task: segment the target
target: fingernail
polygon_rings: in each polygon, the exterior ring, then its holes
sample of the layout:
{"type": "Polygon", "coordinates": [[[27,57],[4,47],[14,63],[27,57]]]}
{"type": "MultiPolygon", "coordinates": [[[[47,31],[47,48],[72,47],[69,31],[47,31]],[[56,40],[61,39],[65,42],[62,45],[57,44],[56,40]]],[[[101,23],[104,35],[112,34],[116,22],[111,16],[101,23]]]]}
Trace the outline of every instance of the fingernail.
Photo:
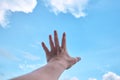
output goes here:
{"type": "Polygon", "coordinates": [[[44,42],[40,43],[43,45],[44,45],[44,42]]]}
{"type": "Polygon", "coordinates": [[[63,36],[66,36],[65,32],[64,31],[63,36]]]}
{"type": "Polygon", "coordinates": [[[78,61],[80,61],[82,59],[79,57],[77,57],[78,61]]]}
{"type": "Polygon", "coordinates": [[[50,38],[53,36],[49,35],[49,39],[50,38]]]}
{"type": "Polygon", "coordinates": [[[54,31],[55,35],[57,32],[55,29],[54,31]]]}

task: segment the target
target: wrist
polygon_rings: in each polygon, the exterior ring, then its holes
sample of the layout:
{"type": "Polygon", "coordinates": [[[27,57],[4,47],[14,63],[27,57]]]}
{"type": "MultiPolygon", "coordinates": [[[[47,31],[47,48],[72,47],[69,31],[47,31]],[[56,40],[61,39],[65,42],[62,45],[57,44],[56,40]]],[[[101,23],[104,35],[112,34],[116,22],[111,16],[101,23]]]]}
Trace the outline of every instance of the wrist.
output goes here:
{"type": "Polygon", "coordinates": [[[51,61],[47,64],[53,67],[54,68],[65,70],[66,70],[67,66],[65,65],[64,64],[62,61],[51,61]]]}

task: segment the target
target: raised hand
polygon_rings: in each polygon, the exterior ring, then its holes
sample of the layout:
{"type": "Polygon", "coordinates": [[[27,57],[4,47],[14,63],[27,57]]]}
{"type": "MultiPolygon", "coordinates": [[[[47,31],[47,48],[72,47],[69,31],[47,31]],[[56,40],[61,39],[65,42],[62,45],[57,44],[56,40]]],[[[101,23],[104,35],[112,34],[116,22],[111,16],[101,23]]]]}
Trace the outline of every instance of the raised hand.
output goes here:
{"type": "Polygon", "coordinates": [[[82,58],[78,57],[74,58],[70,56],[69,55],[67,51],[66,44],[66,35],[64,31],[62,38],[62,42],[60,46],[57,33],[57,31],[54,31],[54,40],[53,42],[52,37],[53,36],[49,35],[49,39],[50,49],[51,47],[50,51],[45,44],[46,43],[42,42],[42,46],[46,54],[47,61],[48,63],[55,62],[59,63],[63,66],[64,66],[65,69],[68,69],[69,68],[80,60],[82,58]]]}
{"type": "Polygon", "coordinates": [[[69,68],[80,60],[80,57],[72,58],[74,57],[69,56],[68,51],[67,53],[66,42],[66,35],[67,34],[63,33],[61,46],[59,44],[58,36],[56,31],[54,31],[54,41],[53,43],[52,37],[53,36],[49,35],[49,41],[51,50],[49,50],[46,46],[44,42],[42,42],[42,46],[46,54],[46,56],[48,64],[44,65],[43,67],[39,68],[36,70],[34,70],[33,72],[17,77],[9,80],[41,80],[39,79],[44,80],[58,80],[58,79],[60,76],[64,71],[65,70],[69,68]]]}

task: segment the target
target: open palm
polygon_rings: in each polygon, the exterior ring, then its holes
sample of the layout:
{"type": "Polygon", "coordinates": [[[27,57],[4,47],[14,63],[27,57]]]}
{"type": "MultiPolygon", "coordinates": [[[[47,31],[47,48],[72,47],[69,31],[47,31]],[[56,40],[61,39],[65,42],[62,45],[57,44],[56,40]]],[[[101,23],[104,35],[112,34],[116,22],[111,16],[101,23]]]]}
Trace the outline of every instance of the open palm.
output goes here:
{"type": "Polygon", "coordinates": [[[53,43],[52,37],[53,36],[49,35],[49,42],[51,50],[49,50],[46,46],[44,42],[42,42],[42,46],[46,54],[47,62],[49,63],[50,62],[54,62],[55,61],[61,63],[67,70],[69,68],[74,64],[80,60],[80,57],[72,58],[74,57],[69,56],[69,55],[66,48],[66,35],[67,34],[63,33],[61,46],[59,45],[58,34],[57,36],[57,31],[54,31],[54,41],[53,43]]]}

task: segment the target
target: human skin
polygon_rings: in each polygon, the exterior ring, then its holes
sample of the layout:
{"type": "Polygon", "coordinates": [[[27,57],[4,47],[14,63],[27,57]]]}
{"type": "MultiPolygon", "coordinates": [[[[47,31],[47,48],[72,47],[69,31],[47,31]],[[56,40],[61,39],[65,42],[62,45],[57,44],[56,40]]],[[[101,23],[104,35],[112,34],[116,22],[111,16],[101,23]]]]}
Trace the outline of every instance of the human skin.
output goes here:
{"type": "Polygon", "coordinates": [[[42,42],[42,46],[45,52],[47,60],[47,64],[40,68],[32,72],[25,75],[23,75],[19,77],[12,79],[10,80],[58,80],[60,76],[65,70],[70,68],[70,67],[76,63],[81,59],[80,57],[76,57],[76,58],[70,56],[67,51],[66,44],[66,35],[64,31],[62,38],[62,42],[60,46],[57,33],[57,31],[54,31],[54,40],[53,42],[52,37],[53,36],[49,35],[49,41],[50,47],[51,49],[49,50],[45,44],[46,43],[42,42]]]}

